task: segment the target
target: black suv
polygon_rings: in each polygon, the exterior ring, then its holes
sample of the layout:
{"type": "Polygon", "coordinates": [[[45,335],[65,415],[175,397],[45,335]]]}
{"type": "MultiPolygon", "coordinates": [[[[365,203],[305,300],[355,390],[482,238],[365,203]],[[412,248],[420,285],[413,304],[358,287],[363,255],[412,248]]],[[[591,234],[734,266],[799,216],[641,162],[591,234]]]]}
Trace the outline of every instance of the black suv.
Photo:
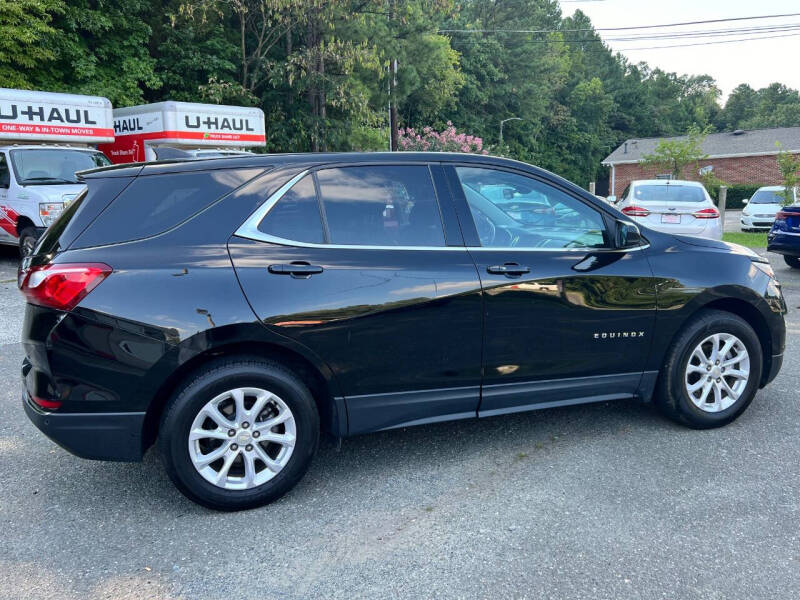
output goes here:
{"type": "Polygon", "coordinates": [[[768,262],[746,249],[721,242],[640,230],[613,207],[551,173],[512,160],[470,155],[395,153],[274,155],[112,167],[83,173],[89,190],[72,202],[21,266],[19,284],[28,301],[24,326],[23,403],[29,418],[46,434],[78,457],[109,460],[137,461],[156,440],[170,477],[188,498],[210,507],[231,510],[263,505],[290,490],[307,470],[322,430],[339,437],[391,428],[615,399],[653,400],[671,417],[693,428],[717,427],[733,421],[780,369],[785,340],[785,300],[768,262]]]}

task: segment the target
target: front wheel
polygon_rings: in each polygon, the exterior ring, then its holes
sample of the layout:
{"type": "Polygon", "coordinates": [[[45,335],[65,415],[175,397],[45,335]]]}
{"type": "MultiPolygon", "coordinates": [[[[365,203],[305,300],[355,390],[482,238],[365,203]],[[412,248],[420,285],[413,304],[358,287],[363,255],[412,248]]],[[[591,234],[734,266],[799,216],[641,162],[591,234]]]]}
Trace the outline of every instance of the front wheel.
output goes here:
{"type": "Polygon", "coordinates": [[[791,256],[784,255],[784,260],[789,267],[796,269],[800,269],[800,258],[791,256]]]}
{"type": "Polygon", "coordinates": [[[319,437],[319,418],[313,398],[305,384],[293,373],[277,363],[256,359],[229,359],[210,364],[194,374],[177,392],[166,408],[159,430],[159,446],[168,475],[183,494],[201,505],[220,510],[239,510],[261,506],[277,499],[290,490],[304,475],[317,448],[319,437]]]}
{"type": "Polygon", "coordinates": [[[704,429],[724,426],[739,417],[749,405],[758,389],[762,371],[762,347],[751,325],[736,315],[718,310],[706,310],[695,317],[684,327],[668,351],[665,364],[659,378],[656,396],[657,404],[668,417],[692,428],[704,429]]]}
{"type": "Polygon", "coordinates": [[[36,229],[33,227],[24,227],[20,233],[19,244],[20,258],[24,258],[32,253],[38,240],[36,229]]]}

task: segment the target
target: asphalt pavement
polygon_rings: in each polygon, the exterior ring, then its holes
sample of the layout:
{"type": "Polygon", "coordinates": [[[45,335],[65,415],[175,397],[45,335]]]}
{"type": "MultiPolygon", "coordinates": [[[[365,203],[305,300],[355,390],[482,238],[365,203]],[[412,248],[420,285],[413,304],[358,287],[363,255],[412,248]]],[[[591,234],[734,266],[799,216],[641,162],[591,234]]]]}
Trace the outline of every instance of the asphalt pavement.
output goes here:
{"type": "Polygon", "coordinates": [[[308,475],[291,493],[270,507],[234,514],[216,513],[190,503],[172,487],[152,450],[141,464],[91,462],[76,458],[46,439],[26,419],[20,404],[18,376],[22,352],[18,339],[23,303],[14,286],[16,263],[12,251],[0,253],[0,599],[71,599],[376,598],[743,598],[800,598],[800,370],[800,272],[790,271],[778,257],[772,260],[790,303],[788,347],[783,371],[739,420],[726,428],[699,433],[665,421],[652,407],[635,402],[616,402],[397,430],[347,439],[339,451],[331,440],[324,441],[308,475]]]}

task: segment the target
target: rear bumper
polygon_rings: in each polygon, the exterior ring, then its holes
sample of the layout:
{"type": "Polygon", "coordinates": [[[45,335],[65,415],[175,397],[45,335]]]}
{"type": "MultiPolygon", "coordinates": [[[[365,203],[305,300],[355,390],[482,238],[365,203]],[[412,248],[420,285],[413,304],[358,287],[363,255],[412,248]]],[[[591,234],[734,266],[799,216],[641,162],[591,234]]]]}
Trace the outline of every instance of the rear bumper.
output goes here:
{"type": "Polygon", "coordinates": [[[768,245],[767,250],[774,253],[791,256],[800,256],[800,235],[790,235],[778,232],[768,234],[768,245]]]}
{"type": "Polygon", "coordinates": [[[142,460],[142,441],[141,437],[145,413],[67,413],[45,412],[34,405],[23,384],[23,406],[28,417],[36,427],[57,444],[76,456],[87,459],[130,462],[142,460]]]}

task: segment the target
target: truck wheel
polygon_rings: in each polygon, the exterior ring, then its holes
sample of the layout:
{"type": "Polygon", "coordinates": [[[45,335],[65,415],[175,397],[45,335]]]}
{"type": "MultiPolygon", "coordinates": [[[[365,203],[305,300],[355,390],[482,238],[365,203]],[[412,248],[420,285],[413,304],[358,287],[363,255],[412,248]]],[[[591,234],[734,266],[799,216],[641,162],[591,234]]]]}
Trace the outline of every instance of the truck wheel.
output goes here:
{"type": "Polygon", "coordinates": [[[30,226],[25,228],[20,232],[19,243],[20,258],[24,258],[32,253],[38,239],[35,227],[30,226]]]}
{"type": "Polygon", "coordinates": [[[275,500],[290,490],[305,473],[316,450],[319,438],[319,418],[313,397],[301,379],[278,363],[254,357],[231,357],[210,363],[187,379],[169,403],[162,417],[159,432],[159,444],[167,473],[181,492],[193,501],[213,509],[229,511],[259,507],[275,500]]]}
{"type": "Polygon", "coordinates": [[[791,256],[784,255],[784,259],[787,265],[792,268],[796,269],[800,269],[800,258],[791,256]]]}

